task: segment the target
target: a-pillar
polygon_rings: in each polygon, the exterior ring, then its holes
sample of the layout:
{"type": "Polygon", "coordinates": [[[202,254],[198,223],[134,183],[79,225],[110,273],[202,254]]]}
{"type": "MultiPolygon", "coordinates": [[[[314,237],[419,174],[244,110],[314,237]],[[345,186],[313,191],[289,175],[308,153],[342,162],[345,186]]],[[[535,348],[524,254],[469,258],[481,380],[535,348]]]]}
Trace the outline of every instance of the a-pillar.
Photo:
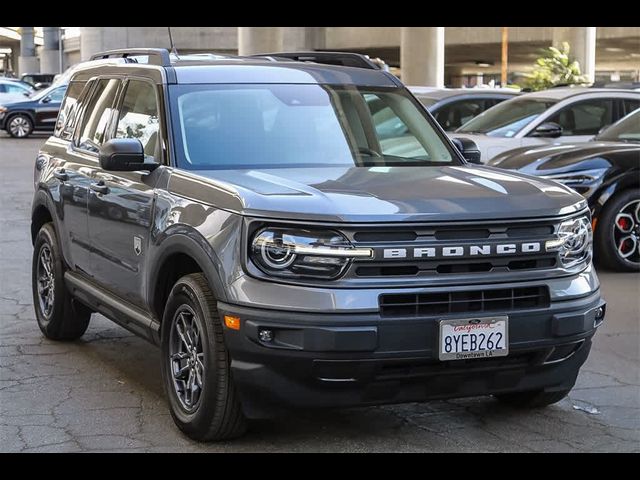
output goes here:
{"type": "Polygon", "coordinates": [[[42,73],[60,73],[60,65],[59,34],[60,32],[59,27],[43,27],[43,33],[44,47],[41,52],[40,57],[40,69],[42,73]]]}
{"type": "Polygon", "coordinates": [[[568,42],[570,46],[570,55],[579,62],[582,74],[586,75],[589,82],[593,82],[595,78],[596,44],[596,27],[555,27],[553,31],[553,45],[557,47],[561,46],[562,42],[568,42]]]}
{"type": "Polygon", "coordinates": [[[401,27],[401,44],[400,49],[401,55],[400,64],[402,81],[407,85],[444,87],[444,70],[445,32],[444,27],[401,27]]]}
{"type": "Polygon", "coordinates": [[[35,52],[34,27],[21,27],[21,32],[20,55],[18,61],[19,74],[30,73],[39,73],[40,71],[39,62],[35,52]]]}
{"type": "Polygon", "coordinates": [[[283,34],[282,27],[238,27],[238,52],[240,56],[264,53],[270,53],[282,51],[283,47],[283,34]]]}

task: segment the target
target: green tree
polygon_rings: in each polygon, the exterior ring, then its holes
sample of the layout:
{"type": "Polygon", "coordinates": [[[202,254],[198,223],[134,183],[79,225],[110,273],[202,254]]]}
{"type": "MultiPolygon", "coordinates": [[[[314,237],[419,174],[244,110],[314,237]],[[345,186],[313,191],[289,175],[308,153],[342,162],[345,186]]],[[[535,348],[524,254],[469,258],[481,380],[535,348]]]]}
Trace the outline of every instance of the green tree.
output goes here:
{"type": "Polygon", "coordinates": [[[567,42],[563,42],[561,48],[551,47],[544,49],[541,57],[536,60],[534,69],[531,73],[527,75],[526,86],[534,91],[543,90],[561,84],[571,85],[585,83],[587,80],[586,76],[581,74],[580,63],[570,56],[570,47],[567,42]]]}

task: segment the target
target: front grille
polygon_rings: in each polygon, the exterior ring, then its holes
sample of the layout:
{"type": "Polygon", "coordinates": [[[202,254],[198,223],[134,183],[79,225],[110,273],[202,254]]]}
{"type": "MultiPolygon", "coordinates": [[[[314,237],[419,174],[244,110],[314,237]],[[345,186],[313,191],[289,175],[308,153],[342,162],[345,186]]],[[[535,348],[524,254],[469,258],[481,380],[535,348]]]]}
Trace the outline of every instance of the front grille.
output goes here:
{"type": "Polygon", "coordinates": [[[553,236],[558,224],[557,220],[541,220],[496,222],[470,222],[448,225],[358,226],[340,229],[355,247],[372,248],[375,253],[372,259],[358,259],[349,266],[342,278],[370,282],[374,279],[391,282],[399,282],[402,278],[416,283],[440,278],[444,282],[466,274],[480,276],[485,274],[494,277],[520,276],[527,271],[548,272],[558,268],[556,252],[545,252],[542,248],[539,252],[526,254],[519,251],[512,254],[498,254],[493,250],[489,253],[470,255],[468,250],[461,257],[437,255],[414,258],[411,252],[416,248],[433,248],[437,250],[449,246],[459,246],[469,250],[474,245],[520,244],[524,242],[536,242],[542,244],[553,236]],[[402,256],[387,259],[383,255],[384,249],[399,249],[406,253],[402,256]]]}
{"type": "Polygon", "coordinates": [[[379,296],[380,315],[388,317],[426,316],[444,315],[455,313],[469,313],[507,311],[535,308],[544,308],[549,306],[549,296],[548,287],[544,286],[537,287],[526,287],[480,290],[407,294],[384,294],[379,296]]]}

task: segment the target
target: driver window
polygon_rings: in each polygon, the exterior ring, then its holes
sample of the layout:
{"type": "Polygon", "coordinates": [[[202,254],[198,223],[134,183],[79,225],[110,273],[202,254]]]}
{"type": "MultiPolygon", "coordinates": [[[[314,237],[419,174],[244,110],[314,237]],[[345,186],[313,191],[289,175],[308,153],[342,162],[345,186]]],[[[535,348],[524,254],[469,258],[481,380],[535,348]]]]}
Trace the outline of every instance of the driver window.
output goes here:
{"type": "Polygon", "coordinates": [[[613,101],[610,99],[597,99],[578,102],[563,109],[548,120],[560,125],[563,130],[563,136],[574,135],[596,135],[602,127],[613,123],[613,101]]]}
{"type": "Polygon", "coordinates": [[[145,155],[152,157],[158,162],[161,156],[161,142],[159,138],[159,113],[155,89],[153,85],[145,81],[137,80],[129,80],[123,102],[120,108],[116,134],[116,138],[136,138],[142,143],[145,155]]]}

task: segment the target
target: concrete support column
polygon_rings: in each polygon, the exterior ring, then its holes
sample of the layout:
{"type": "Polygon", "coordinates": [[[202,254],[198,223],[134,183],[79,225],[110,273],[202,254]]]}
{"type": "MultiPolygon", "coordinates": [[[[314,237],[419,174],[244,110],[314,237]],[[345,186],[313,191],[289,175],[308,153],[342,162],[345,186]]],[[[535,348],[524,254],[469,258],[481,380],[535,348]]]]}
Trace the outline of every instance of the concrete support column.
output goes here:
{"type": "Polygon", "coordinates": [[[40,59],[41,73],[60,73],[60,59],[59,40],[60,42],[59,34],[60,32],[59,27],[43,27],[44,47],[41,52],[40,59]]]}
{"type": "Polygon", "coordinates": [[[239,55],[247,55],[276,52],[283,50],[283,27],[238,27],[238,51],[239,55]]]}
{"type": "MultiPolygon", "coordinates": [[[[86,61],[94,54],[103,51],[115,49],[126,48],[129,44],[129,27],[80,27],[80,44],[81,60],[86,61]]],[[[138,47],[143,45],[134,45],[138,47]]],[[[144,45],[148,47],[153,45],[144,45]]]]}
{"type": "Polygon", "coordinates": [[[570,46],[570,55],[574,57],[580,64],[581,72],[588,77],[588,82],[593,82],[595,78],[596,40],[596,27],[555,27],[553,31],[553,45],[559,47],[564,42],[568,42],[570,46]]]}
{"type": "Polygon", "coordinates": [[[444,87],[444,59],[445,37],[444,27],[402,27],[401,31],[400,62],[402,83],[410,85],[444,87]]]}
{"type": "Polygon", "coordinates": [[[39,73],[40,69],[38,59],[35,52],[34,31],[34,27],[21,27],[21,33],[20,54],[18,64],[20,74],[27,73],[39,73]]]}

